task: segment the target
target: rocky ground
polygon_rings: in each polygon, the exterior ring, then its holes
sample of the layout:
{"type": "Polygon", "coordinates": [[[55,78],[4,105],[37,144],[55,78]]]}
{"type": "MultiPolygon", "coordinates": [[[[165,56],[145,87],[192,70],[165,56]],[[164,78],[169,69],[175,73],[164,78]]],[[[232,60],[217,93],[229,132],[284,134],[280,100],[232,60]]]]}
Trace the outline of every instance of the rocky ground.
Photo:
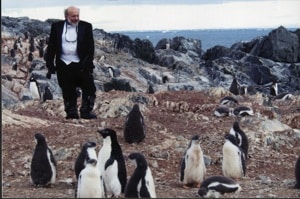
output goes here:
{"type": "MultiPolygon", "coordinates": [[[[102,145],[102,139],[97,132],[98,128],[108,127],[116,130],[124,155],[128,155],[132,152],[140,152],[144,154],[151,167],[156,187],[157,196],[161,198],[165,197],[176,198],[197,198],[197,188],[184,189],[179,179],[180,160],[187,146],[192,135],[199,134],[201,138],[201,146],[204,153],[211,162],[207,167],[207,176],[216,175],[222,175],[222,147],[224,143],[224,135],[229,130],[236,119],[240,119],[240,125],[247,135],[250,142],[249,147],[250,158],[247,162],[246,176],[238,181],[243,189],[240,193],[223,195],[227,198],[300,198],[300,191],[293,188],[295,181],[294,169],[296,160],[300,153],[300,103],[299,96],[292,101],[276,103],[271,107],[264,106],[260,95],[238,97],[240,104],[250,105],[254,109],[255,115],[241,118],[227,117],[220,118],[213,116],[213,110],[218,104],[221,97],[230,94],[223,89],[218,88],[205,91],[188,91],[158,92],[154,94],[120,92],[122,91],[97,92],[97,100],[95,108],[98,119],[94,120],[64,120],[63,104],[60,99],[43,102],[37,101],[28,101],[11,108],[2,110],[2,196],[6,198],[74,198],[75,175],[73,167],[75,160],[81,149],[82,144],[91,140],[97,142],[97,152],[102,145]],[[47,188],[35,188],[29,184],[30,164],[35,145],[33,135],[38,132],[44,134],[50,147],[53,151],[58,164],[57,171],[57,183],[47,188]],[[141,144],[129,144],[124,142],[123,133],[123,126],[126,115],[135,102],[139,102],[144,116],[147,129],[146,139],[141,144]]],[[[126,161],[128,177],[133,173],[133,166],[126,161]]]]}

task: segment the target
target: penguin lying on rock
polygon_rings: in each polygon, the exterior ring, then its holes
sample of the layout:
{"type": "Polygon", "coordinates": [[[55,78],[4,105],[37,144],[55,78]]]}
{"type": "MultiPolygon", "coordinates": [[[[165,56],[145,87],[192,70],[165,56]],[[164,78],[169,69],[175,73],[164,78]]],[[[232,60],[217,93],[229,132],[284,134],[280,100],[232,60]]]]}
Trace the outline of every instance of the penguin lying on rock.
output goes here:
{"type": "Polygon", "coordinates": [[[202,183],[199,190],[198,191],[198,195],[205,198],[213,197],[214,198],[218,198],[222,195],[226,193],[230,193],[239,192],[241,191],[241,186],[236,182],[230,178],[223,176],[209,176],[211,177],[207,177],[202,183]]]}

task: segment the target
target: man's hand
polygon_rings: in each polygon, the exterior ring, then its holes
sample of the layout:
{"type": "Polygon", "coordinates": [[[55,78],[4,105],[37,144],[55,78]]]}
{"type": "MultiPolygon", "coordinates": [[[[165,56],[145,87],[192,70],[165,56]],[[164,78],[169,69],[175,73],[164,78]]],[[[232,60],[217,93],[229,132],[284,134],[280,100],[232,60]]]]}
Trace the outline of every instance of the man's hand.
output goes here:
{"type": "Polygon", "coordinates": [[[51,75],[54,74],[55,74],[55,70],[56,70],[54,65],[52,64],[46,64],[46,65],[48,69],[48,71],[46,75],[46,78],[51,79],[51,75]]]}

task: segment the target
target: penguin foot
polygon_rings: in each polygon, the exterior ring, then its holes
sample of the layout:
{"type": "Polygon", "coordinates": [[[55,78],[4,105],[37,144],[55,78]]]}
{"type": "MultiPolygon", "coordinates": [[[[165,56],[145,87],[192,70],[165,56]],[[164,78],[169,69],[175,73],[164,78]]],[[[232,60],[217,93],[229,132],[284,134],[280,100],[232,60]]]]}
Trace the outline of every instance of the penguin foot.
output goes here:
{"type": "Polygon", "coordinates": [[[190,187],[188,185],[184,184],[183,187],[185,189],[190,189],[190,187]]]}
{"type": "Polygon", "coordinates": [[[201,182],[198,182],[196,185],[197,188],[200,188],[201,184],[201,182]]]}

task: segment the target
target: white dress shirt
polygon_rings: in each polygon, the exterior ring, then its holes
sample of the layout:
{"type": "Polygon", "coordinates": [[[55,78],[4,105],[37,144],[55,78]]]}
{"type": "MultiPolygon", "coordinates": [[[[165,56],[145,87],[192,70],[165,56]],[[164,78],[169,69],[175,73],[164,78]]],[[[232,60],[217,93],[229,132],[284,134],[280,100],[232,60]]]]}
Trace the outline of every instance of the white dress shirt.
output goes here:
{"type": "Polygon", "coordinates": [[[62,53],[60,59],[67,65],[68,65],[72,62],[78,63],[80,60],[77,51],[77,38],[78,28],[77,26],[73,26],[65,22],[65,23],[62,36],[62,53]]]}

